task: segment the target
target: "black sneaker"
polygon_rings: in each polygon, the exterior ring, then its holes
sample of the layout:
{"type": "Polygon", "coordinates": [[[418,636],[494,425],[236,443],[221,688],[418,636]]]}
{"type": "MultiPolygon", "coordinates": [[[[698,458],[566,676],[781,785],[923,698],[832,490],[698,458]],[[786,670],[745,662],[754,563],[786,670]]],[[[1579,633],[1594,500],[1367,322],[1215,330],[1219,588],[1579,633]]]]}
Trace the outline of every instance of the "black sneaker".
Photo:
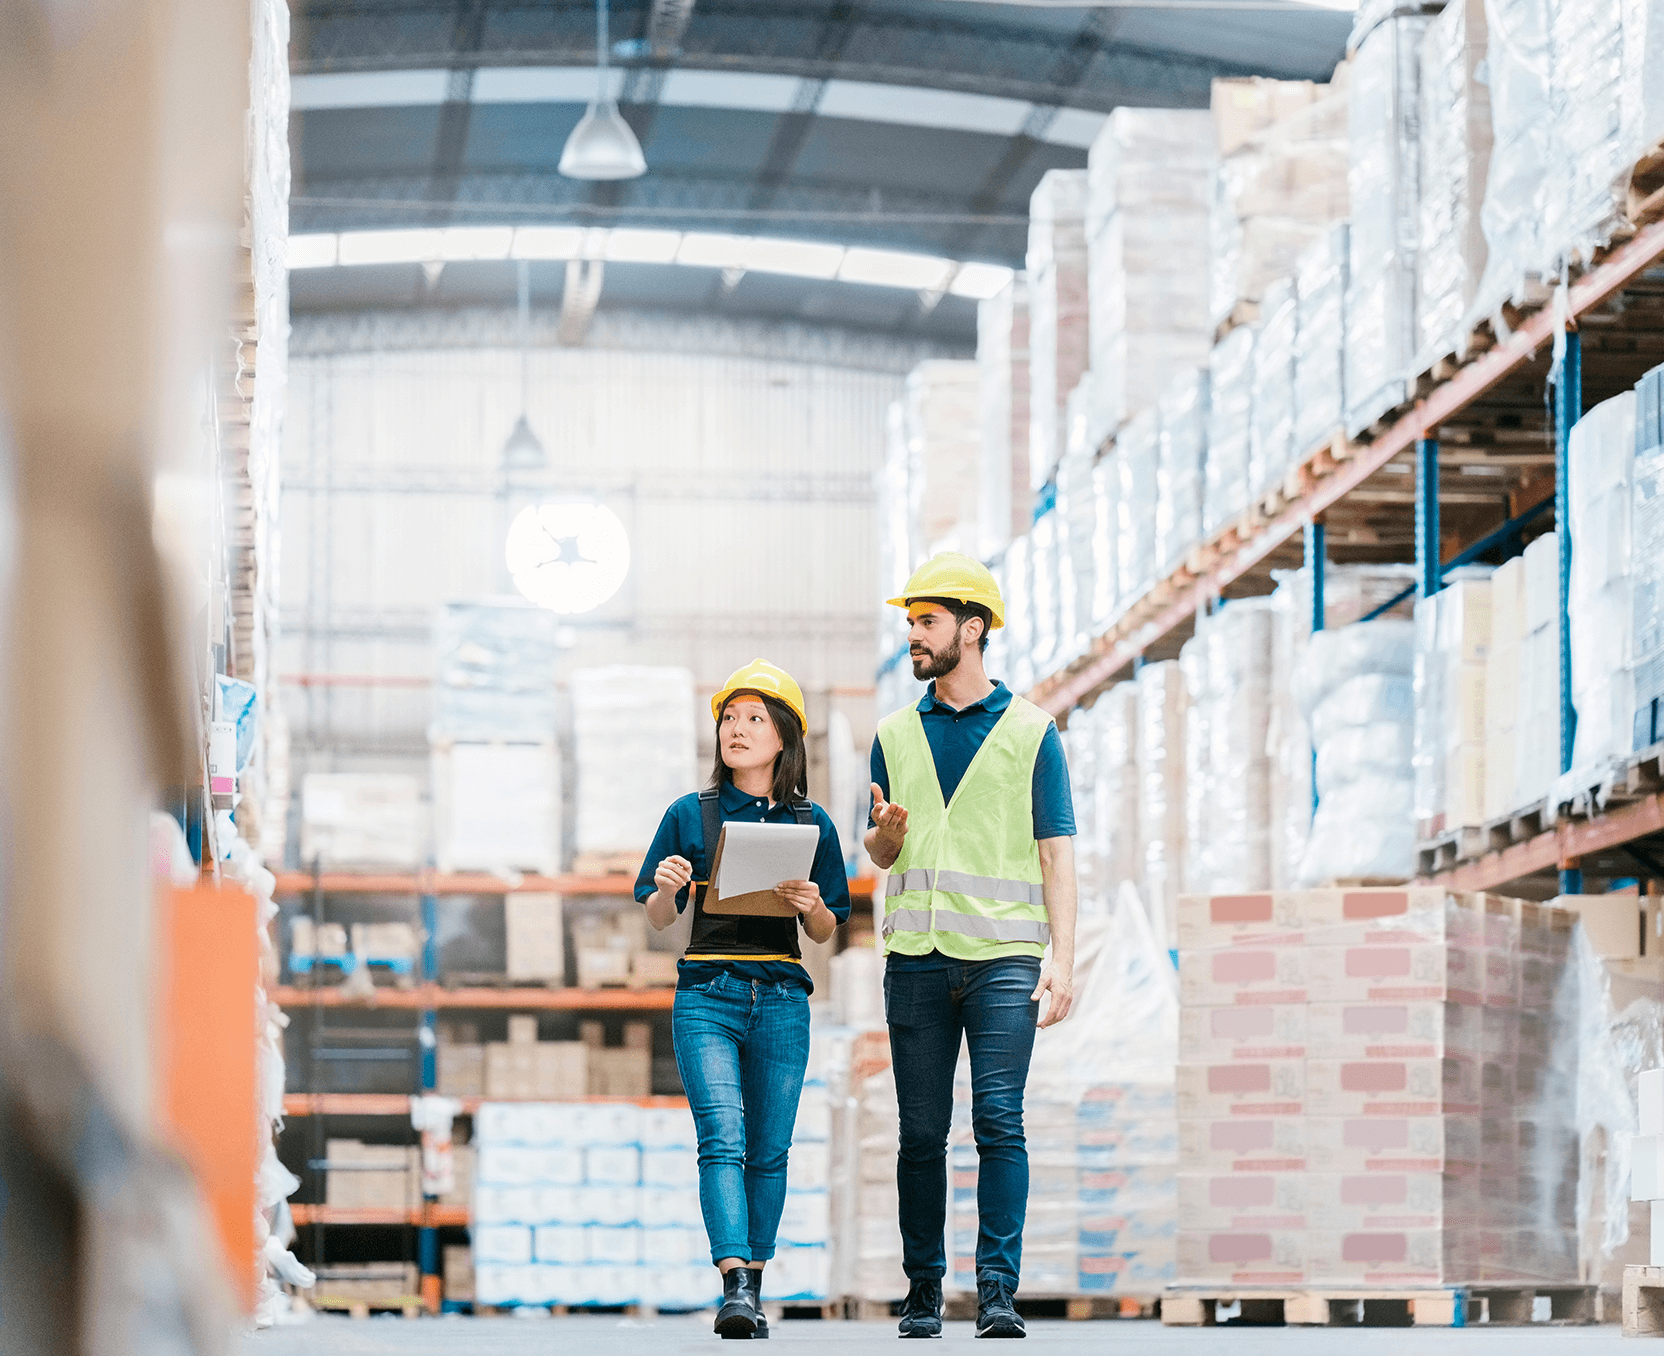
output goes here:
{"type": "Polygon", "coordinates": [[[906,1338],[939,1338],[942,1333],[943,1292],[940,1280],[936,1279],[912,1280],[898,1328],[899,1336],[906,1338]]]}
{"type": "Polygon", "coordinates": [[[989,1274],[978,1278],[978,1313],[975,1336],[979,1338],[1026,1338],[1026,1325],[1014,1308],[1013,1297],[1015,1287],[1002,1276],[989,1274]]]}
{"type": "Polygon", "coordinates": [[[754,1337],[761,1312],[758,1303],[758,1272],[746,1267],[734,1267],[723,1275],[723,1301],[714,1324],[714,1331],[724,1339],[750,1339],[754,1337]]]}

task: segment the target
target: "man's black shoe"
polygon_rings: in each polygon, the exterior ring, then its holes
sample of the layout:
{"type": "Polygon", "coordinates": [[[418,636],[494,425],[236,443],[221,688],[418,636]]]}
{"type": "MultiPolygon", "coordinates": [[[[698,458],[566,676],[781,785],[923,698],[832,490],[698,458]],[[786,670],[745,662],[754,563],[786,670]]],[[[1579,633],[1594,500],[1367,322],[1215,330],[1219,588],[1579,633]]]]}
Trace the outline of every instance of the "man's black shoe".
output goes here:
{"type": "Polygon", "coordinates": [[[761,1313],[758,1301],[758,1273],[750,1268],[738,1266],[723,1274],[723,1301],[714,1324],[714,1331],[725,1339],[750,1339],[754,1336],[761,1313]]]}
{"type": "Polygon", "coordinates": [[[978,1278],[978,1313],[975,1336],[979,1338],[1026,1338],[1026,1325],[1014,1308],[1013,1295],[1015,1287],[1002,1276],[990,1274],[978,1278]]]}
{"type": "Polygon", "coordinates": [[[898,1330],[900,1336],[906,1338],[940,1338],[942,1331],[943,1294],[940,1279],[913,1280],[903,1308],[898,1330]]]}

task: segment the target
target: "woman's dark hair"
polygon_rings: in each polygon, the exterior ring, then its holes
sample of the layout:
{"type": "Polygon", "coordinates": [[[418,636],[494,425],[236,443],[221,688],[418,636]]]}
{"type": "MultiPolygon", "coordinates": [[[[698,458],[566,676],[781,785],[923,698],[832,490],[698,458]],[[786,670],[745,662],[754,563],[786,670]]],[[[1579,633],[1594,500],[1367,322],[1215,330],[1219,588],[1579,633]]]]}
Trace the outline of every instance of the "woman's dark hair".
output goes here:
{"type": "Polygon", "coordinates": [[[775,803],[807,798],[807,758],[802,730],[795,712],[778,698],[742,688],[725,701],[717,719],[718,738],[713,771],[710,784],[717,787],[732,781],[732,771],[723,760],[720,733],[722,718],[730,702],[740,697],[760,698],[769,714],[782,745],[782,751],[776,758],[770,796],[775,803]]]}

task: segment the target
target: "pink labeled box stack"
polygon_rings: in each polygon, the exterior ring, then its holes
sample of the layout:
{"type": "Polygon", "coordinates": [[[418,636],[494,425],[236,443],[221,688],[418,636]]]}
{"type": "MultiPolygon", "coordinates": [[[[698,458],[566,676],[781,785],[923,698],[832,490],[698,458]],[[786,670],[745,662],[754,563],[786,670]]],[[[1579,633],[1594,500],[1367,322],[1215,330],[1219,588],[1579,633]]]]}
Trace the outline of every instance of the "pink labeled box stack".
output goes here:
{"type": "Polygon", "coordinates": [[[1575,1031],[1554,1019],[1556,997],[1566,970],[1573,915],[1552,906],[1433,888],[1330,889],[1180,899],[1179,1230],[1176,1243],[1179,1284],[1408,1286],[1494,1281],[1575,1283],[1575,1031]]]}

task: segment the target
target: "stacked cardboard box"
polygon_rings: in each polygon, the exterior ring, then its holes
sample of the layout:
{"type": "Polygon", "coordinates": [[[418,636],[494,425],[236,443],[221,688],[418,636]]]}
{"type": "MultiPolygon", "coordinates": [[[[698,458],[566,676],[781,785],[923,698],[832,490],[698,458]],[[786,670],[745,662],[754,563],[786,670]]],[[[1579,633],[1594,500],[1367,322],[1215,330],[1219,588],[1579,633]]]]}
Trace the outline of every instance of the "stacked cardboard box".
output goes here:
{"type": "Polygon", "coordinates": [[[435,853],[441,871],[534,871],[553,876],[560,872],[562,803],[559,748],[555,742],[462,742],[437,738],[431,745],[435,853]]]}
{"type": "Polygon", "coordinates": [[[1485,694],[1492,611],[1490,569],[1468,566],[1448,577],[1444,589],[1416,604],[1415,733],[1416,818],[1418,835],[1424,840],[1460,827],[1479,825],[1485,818],[1485,694]]]}
{"type": "Polygon", "coordinates": [[[652,1093],[652,1027],[648,1021],[628,1021],[623,1024],[622,1046],[612,1047],[607,1046],[605,1023],[589,1019],[580,1024],[582,1042],[586,1049],[588,1095],[642,1097],[652,1093]]]}
{"type": "Polygon", "coordinates": [[[485,1072],[486,1065],[485,1046],[479,1042],[476,1025],[447,1023],[441,1025],[436,1053],[436,1090],[440,1095],[457,1098],[484,1096],[486,1091],[485,1072]]]}
{"type": "Polygon", "coordinates": [[[1576,1033],[1553,1022],[1555,989],[1566,965],[1571,915],[1550,906],[1435,890],[1326,890],[1186,898],[1181,902],[1179,1119],[1180,1133],[1179,1279],[1189,1283],[1398,1285],[1575,1280],[1576,1033]]]}
{"type": "Polygon", "coordinates": [[[301,800],[302,823],[301,852],[304,862],[415,867],[426,853],[426,821],[415,777],[397,774],[309,773],[303,778],[301,800]]]}
{"type": "Polygon", "coordinates": [[[418,1269],[414,1263],[392,1262],[370,1262],[366,1263],[336,1263],[316,1268],[316,1286],[307,1298],[318,1307],[337,1308],[360,1304],[383,1307],[415,1305],[420,1302],[420,1283],[418,1269]]]}
{"type": "Polygon", "coordinates": [[[1087,255],[1085,232],[1087,170],[1049,170],[1042,176],[1031,198],[1028,250],[1030,423],[1029,466],[1031,488],[1038,489],[1051,479],[1062,451],[1067,398],[1089,366],[1087,255]]]}
{"type": "Polygon", "coordinates": [[[504,901],[507,978],[519,982],[540,982],[556,987],[565,983],[564,923],[561,896],[554,894],[512,892],[505,895],[504,901]]]}
{"type": "Polygon", "coordinates": [[[472,1247],[465,1245],[446,1245],[443,1250],[443,1295],[446,1300],[461,1302],[472,1302],[475,1297],[475,1284],[472,1247]]]}
{"type": "Polygon", "coordinates": [[[668,952],[649,951],[645,915],[637,908],[625,907],[575,918],[572,922],[573,947],[578,985],[581,989],[615,986],[646,987],[676,983],[675,955],[668,952]]]}
{"type": "MultiPolygon", "coordinates": [[[[483,1072],[484,1095],[494,1100],[532,1100],[568,1097],[589,1086],[589,1051],[583,1042],[537,1040],[537,1017],[519,1014],[508,1017],[508,1041],[487,1043],[484,1047],[483,1072]]],[[[459,1077],[466,1063],[453,1057],[453,1062],[459,1065],[459,1077]]]]}
{"type": "Polygon", "coordinates": [[[421,1206],[420,1149],[415,1146],[368,1144],[356,1140],[332,1139],[327,1142],[326,1204],[332,1208],[404,1212],[421,1206]]]}

